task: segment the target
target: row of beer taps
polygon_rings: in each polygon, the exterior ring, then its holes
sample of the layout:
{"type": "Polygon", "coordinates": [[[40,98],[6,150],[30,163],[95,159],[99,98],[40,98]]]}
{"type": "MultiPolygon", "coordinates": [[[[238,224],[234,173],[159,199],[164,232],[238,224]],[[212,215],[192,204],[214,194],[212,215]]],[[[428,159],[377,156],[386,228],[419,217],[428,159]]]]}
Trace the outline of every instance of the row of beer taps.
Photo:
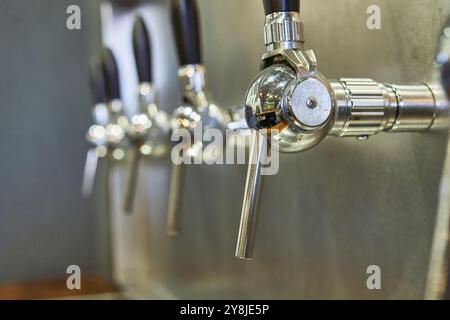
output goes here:
{"type": "MultiPolygon", "coordinates": [[[[207,88],[205,67],[202,63],[199,16],[196,1],[188,0],[172,1],[172,19],[180,65],[178,74],[183,90],[183,104],[177,108],[171,117],[158,107],[157,89],[153,82],[152,47],[149,31],[142,17],[136,16],[131,37],[139,83],[137,91],[139,107],[137,113],[128,119],[123,112],[123,105],[120,93],[119,68],[114,53],[105,47],[100,57],[91,67],[90,76],[90,85],[94,104],[93,111],[94,125],[88,130],[87,139],[91,147],[87,155],[82,191],[84,197],[90,197],[94,190],[96,171],[100,159],[105,162],[127,160],[128,166],[124,200],[124,211],[131,214],[133,210],[141,157],[159,158],[169,153],[173,146],[183,141],[171,141],[171,137],[186,129],[194,138],[182,151],[186,153],[180,156],[195,158],[204,152],[202,139],[193,132],[199,126],[218,129],[224,131],[232,119],[236,119],[237,111],[225,111],[211,102],[207,88]]],[[[183,163],[172,163],[167,224],[167,232],[169,236],[177,236],[180,231],[180,211],[185,167],[183,163]]]]}
{"type": "MultiPolygon", "coordinates": [[[[249,87],[245,100],[243,126],[232,127],[252,132],[252,142],[236,252],[236,256],[242,259],[252,259],[258,211],[258,206],[263,177],[261,172],[265,164],[265,152],[274,140],[280,152],[294,153],[304,151],[316,146],[328,136],[341,137],[355,137],[363,142],[377,133],[420,132],[449,129],[450,59],[450,25],[443,31],[436,61],[435,79],[430,83],[396,84],[379,82],[365,78],[340,78],[336,80],[329,80],[318,71],[318,64],[313,50],[306,48],[300,9],[300,0],[263,0],[266,16],[264,30],[266,51],[261,60],[261,71],[249,87]]],[[[172,18],[180,64],[179,75],[183,90],[183,104],[170,116],[158,108],[157,91],[152,82],[152,48],[148,31],[142,18],[136,17],[132,35],[134,54],[139,77],[139,111],[129,119],[123,115],[117,64],[111,51],[104,48],[99,64],[92,66],[91,83],[94,100],[93,116],[95,124],[89,129],[88,140],[92,147],[88,153],[83,190],[84,195],[92,194],[96,166],[99,159],[107,161],[127,158],[129,166],[124,205],[125,211],[132,212],[140,158],[144,156],[160,157],[167,153],[178,141],[171,142],[171,135],[182,129],[193,131],[198,125],[223,130],[240,117],[211,103],[206,87],[205,67],[202,62],[198,11],[195,0],[172,0],[172,18]]],[[[167,221],[167,232],[171,237],[180,233],[180,212],[185,164],[172,164],[167,221]]],[[[193,139],[189,143],[189,156],[194,157],[203,150],[202,141],[193,139]]]]}

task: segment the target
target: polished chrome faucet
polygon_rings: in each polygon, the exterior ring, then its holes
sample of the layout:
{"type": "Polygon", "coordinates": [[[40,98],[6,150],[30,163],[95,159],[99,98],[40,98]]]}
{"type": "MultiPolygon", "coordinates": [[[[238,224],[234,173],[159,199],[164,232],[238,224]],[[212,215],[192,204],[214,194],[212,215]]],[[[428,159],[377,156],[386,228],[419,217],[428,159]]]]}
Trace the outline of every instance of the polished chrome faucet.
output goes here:
{"type": "Polygon", "coordinates": [[[100,65],[96,62],[92,62],[90,66],[89,75],[89,80],[90,90],[94,106],[92,109],[92,113],[94,124],[89,129],[86,138],[90,146],[89,150],[87,153],[82,186],[82,193],[83,197],[88,198],[92,195],[94,190],[95,180],[99,159],[106,157],[108,149],[106,135],[106,127],[109,121],[109,114],[107,106],[104,78],[100,65]]]}
{"type": "Polygon", "coordinates": [[[93,114],[94,124],[89,129],[87,135],[87,140],[91,147],[88,151],[86,161],[82,187],[82,195],[87,198],[92,196],[99,159],[103,159],[106,167],[109,167],[109,162],[113,160],[122,160],[125,156],[125,151],[128,144],[125,133],[125,128],[127,124],[127,120],[123,115],[123,109],[120,97],[120,89],[118,67],[114,55],[110,49],[104,47],[101,57],[100,62],[93,63],[90,68],[90,86],[91,92],[94,102],[93,114]]]}
{"type": "Polygon", "coordinates": [[[329,80],[320,73],[314,51],[304,48],[303,26],[301,21],[300,0],[264,0],[264,4],[266,16],[264,28],[266,51],[262,58],[262,70],[250,86],[246,95],[245,112],[248,127],[253,130],[253,139],[236,251],[236,257],[250,260],[253,256],[253,246],[256,230],[259,196],[262,181],[261,170],[265,163],[266,151],[275,145],[278,151],[289,153],[301,152],[316,146],[328,136],[343,137],[355,137],[359,140],[363,141],[380,132],[392,133],[401,132],[427,132],[431,130],[447,130],[449,126],[449,101],[441,83],[387,84],[364,78],[342,78],[335,80],[329,80]]]}
{"type": "Polygon", "coordinates": [[[126,129],[127,134],[131,142],[131,146],[129,150],[129,163],[128,174],[125,193],[124,210],[129,213],[133,211],[133,206],[138,174],[139,163],[142,156],[162,157],[166,154],[169,148],[170,124],[168,115],[163,111],[158,108],[157,99],[157,93],[153,83],[150,35],[142,17],[136,16],[134,24],[132,42],[139,82],[138,90],[139,106],[138,112],[132,116],[126,129]]]}
{"type": "MultiPolygon", "coordinates": [[[[180,65],[178,74],[182,86],[183,96],[183,105],[176,109],[172,118],[172,133],[176,136],[182,131],[187,131],[193,139],[189,140],[183,149],[181,157],[191,160],[201,156],[208,156],[203,153],[202,137],[197,136],[194,131],[200,127],[204,129],[213,128],[224,130],[227,123],[227,114],[209,100],[206,83],[206,70],[202,63],[199,18],[196,0],[172,0],[172,19],[180,65]]],[[[172,167],[169,196],[167,224],[167,232],[170,237],[179,235],[181,221],[180,212],[182,200],[182,193],[185,170],[185,163],[173,163],[172,167]]]]}

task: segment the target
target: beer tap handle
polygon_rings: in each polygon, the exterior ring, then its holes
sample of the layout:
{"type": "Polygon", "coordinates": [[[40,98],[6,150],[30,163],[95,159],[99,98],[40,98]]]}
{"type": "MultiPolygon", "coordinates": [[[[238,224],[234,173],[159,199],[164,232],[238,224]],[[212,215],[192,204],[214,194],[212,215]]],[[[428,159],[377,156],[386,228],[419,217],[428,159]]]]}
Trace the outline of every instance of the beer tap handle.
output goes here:
{"type": "Polygon", "coordinates": [[[300,0],[264,0],[264,6],[265,14],[268,15],[277,12],[300,12],[300,0]]]}
{"type": "Polygon", "coordinates": [[[133,42],[133,49],[135,60],[139,81],[139,83],[152,83],[152,71],[151,42],[148,30],[142,17],[140,16],[136,16],[133,28],[133,32],[132,36],[133,42]]]}
{"type": "Polygon", "coordinates": [[[199,16],[196,0],[172,0],[172,21],[176,42],[180,65],[190,65],[201,64],[202,62],[201,42],[199,16]]]}
{"type": "MultiPolygon", "coordinates": [[[[89,83],[92,100],[94,104],[93,115],[97,126],[101,125],[100,120],[107,121],[98,114],[103,112],[102,111],[100,106],[104,105],[106,98],[104,78],[100,67],[97,62],[90,65],[89,76],[89,83]]],[[[82,183],[82,195],[85,199],[91,197],[94,191],[96,172],[97,172],[99,153],[97,149],[98,147],[93,144],[90,148],[87,153],[82,183]]],[[[92,144],[94,141],[91,131],[96,131],[91,129],[88,134],[88,138],[92,144]]]]}
{"type": "Polygon", "coordinates": [[[104,47],[102,54],[102,66],[103,74],[105,81],[105,90],[106,94],[107,102],[110,102],[114,100],[121,100],[120,88],[119,71],[116,59],[111,49],[104,47]]]}

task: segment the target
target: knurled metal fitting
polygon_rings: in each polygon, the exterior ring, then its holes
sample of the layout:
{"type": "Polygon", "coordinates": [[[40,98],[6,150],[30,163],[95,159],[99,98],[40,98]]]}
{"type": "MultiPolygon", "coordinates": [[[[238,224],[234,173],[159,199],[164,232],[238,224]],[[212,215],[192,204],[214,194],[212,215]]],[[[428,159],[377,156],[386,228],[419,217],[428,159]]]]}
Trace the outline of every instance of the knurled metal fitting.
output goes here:
{"type": "Polygon", "coordinates": [[[266,16],[266,20],[264,28],[265,44],[268,52],[278,49],[300,49],[304,41],[303,36],[303,28],[299,12],[276,12],[266,16]]]}

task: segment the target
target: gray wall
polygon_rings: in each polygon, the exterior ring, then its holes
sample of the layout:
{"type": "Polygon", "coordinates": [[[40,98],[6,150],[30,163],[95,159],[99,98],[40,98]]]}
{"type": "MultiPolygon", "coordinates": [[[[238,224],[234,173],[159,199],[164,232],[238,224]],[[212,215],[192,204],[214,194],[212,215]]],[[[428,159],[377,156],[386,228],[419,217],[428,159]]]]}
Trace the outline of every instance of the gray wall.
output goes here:
{"type": "Polygon", "coordinates": [[[64,277],[67,266],[71,264],[81,265],[82,271],[91,272],[98,270],[99,263],[96,245],[99,241],[96,230],[98,225],[94,204],[83,200],[79,194],[86,150],[84,136],[91,120],[89,99],[86,82],[90,46],[98,41],[99,27],[98,22],[89,20],[88,9],[92,1],[18,0],[0,1],[0,94],[1,100],[0,137],[0,282],[24,281],[45,278],[64,277]],[[66,8],[71,4],[79,4],[82,9],[82,31],[68,31],[66,27],[66,8]]]}

